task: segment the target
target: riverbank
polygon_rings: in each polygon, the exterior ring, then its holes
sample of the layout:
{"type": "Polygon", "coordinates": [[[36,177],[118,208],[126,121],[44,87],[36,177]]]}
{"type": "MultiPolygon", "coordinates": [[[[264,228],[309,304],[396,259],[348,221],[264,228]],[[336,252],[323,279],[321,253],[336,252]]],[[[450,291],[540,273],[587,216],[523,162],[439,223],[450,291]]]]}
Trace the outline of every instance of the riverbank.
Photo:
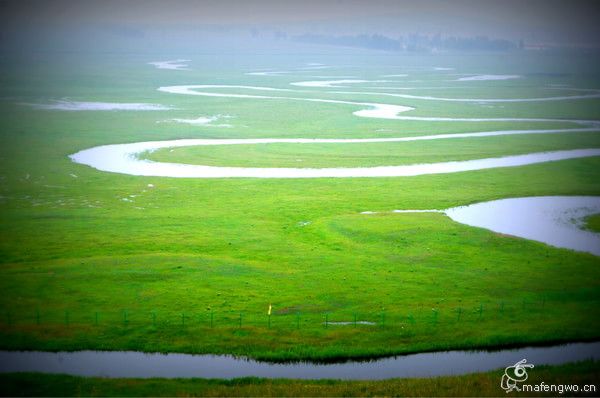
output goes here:
{"type": "MultiPolygon", "coordinates": [[[[33,373],[0,374],[0,396],[7,396],[315,396],[504,396],[504,391],[499,387],[503,369],[492,371],[461,376],[426,378],[394,379],[379,381],[346,381],[324,380],[320,381],[248,378],[229,380],[207,379],[117,379],[91,378],[33,373]]],[[[543,382],[547,384],[565,384],[582,386],[597,383],[600,378],[600,361],[587,361],[559,366],[537,366],[529,372],[528,383],[535,385],[543,382]]],[[[526,393],[512,392],[510,396],[532,396],[557,395],[557,393],[526,393]]],[[[586,395],[570,392],[569,396],[586,395]]]]}

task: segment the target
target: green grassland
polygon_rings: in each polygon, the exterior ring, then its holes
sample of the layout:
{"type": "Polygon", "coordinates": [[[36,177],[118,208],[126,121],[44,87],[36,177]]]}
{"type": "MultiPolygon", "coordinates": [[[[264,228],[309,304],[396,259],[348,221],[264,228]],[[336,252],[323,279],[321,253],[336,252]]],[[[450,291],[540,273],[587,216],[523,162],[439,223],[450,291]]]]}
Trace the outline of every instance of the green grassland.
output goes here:
{"type": "Polygon", "coordinates": [[[256,145],[216,146],[196,146],[157,150],[142,157],[155,161],[220,166],[256,167],[296,167],[305,168],[336,167],[361,167],[455,161],[558,150],[575,149],[591,147],[600,147],[600,134],[583,132],[563,134],[545,134],[542,139],[534,134],[491,137],[476,139],[455,139],[423,141],[350,144],[290,144],[276,143],[256,145]]]}
{"type": "MultiPolygon", "coordinates": [[[[369,119],[352,116],[355,106],[294,101],[195,97],[157,92],[159,86],[182,84],[239,84],[285,88],[293,81],[312,80],[306,72],[283,76],[248,76],[244,72],[269,67],[294,68],[312,59],[250,58],[244,62],[197,55],[190,71],[158,70],[144,63],[168,57],[66,55],[64,60],[2,60],[4,96],[0,110],[0,292],[0,349],[76,350],[81,349],[166,351],[237,354],[272,360],[365,357],[429,350],[516,345],[600,338],[600,258],[458,224],[441,214],[392,214],[392,209],[440,209],[500,198],[545,195],[600,195],[600,158],[577,159],[513,168],[402,178],[261,180],[257,179],[179,179],[132,176],[100,172],[71,162],[67,155],[95,145],[181,138],[367,138],[512,129],[576,127],[570,122],[433,122],[369,119]],[[22,104],[63,98],[85,101],[160,103],[178,108],[167,111],[66,112],[37,110],[22,104]],[[184,125],[164,120],[228,114],[233,128],[184,125]],[[325,326],[324,321],[352,321],[356,317],[377,325],[325,326]],[[273,304],[270,328],[266,311],[273,304]],[[361,211],[381,211],[376,215],[362,215],[361,211]]],[[[592,132],[359,145],[271,145],[184,148],[150,154],[151,159],[215,165],[305,167],[388,165],[468,159],[550,150],[599,147],[598,134],[592,132]]],[[[342,65],[317,74],[359,74],[367,78],[408,70],[414,87],[458,85],[451,77],[426,69],[441,63],[464,68],[456,73],[521,73],[525,78],[515,81],[459,82],[472,87],[409,92],[418,95],[499,97],[565,94],[564,89],[544,90],[548,84],[567,84],[584,88],[600,88],[599,77],[583,60],[514,55],[500,63],[485,57],[372,56],[369,62],[357,55],[319,55],[325,64],[342,65]]],[[[306,90],[293,96],[393,103],[415,107],[414,115],[462,117],[534,117],[599,119],[599,99],[503,105],[494,109],[471,103],[445,103],[378,96],[323,93],[323,89],[306,90]]]]}
{"type": "Polygon", "coordinates": [[[586,218],[585,223],[586,221],[586,228],[592,231],[596,232],[600,232],[600,214],[596,214],[598,215],[593,215],[586,218]]]}
{"type": "MultiPolygon", "coordinates": [[[[89,378],[58,375],[49,375],[30,373],[0,375],[0,395],[5,396],[312,396],[471,396],[499,396],[504,393],[498,386],[504,369],[483,373],[447,377],[404,379],[392,379],[383,381],[295,380],[277,379],[273,380],[250,378],[227,380],[203,379],[121,379],[89,378]]],[[[583,393],[584,386],[596,384],[600,375],[597,362],[588,361],[558,366],[540,366],[531,371],[527,383],[535,386],[543,382],[547,384],[578,385],[582,392],[576,393],[570,392],[564,394],[570,396],[594,396],[598,393],[583,393]]],[[[557,396],[557,392],[515,392],[510,396],[557,396]]]]}

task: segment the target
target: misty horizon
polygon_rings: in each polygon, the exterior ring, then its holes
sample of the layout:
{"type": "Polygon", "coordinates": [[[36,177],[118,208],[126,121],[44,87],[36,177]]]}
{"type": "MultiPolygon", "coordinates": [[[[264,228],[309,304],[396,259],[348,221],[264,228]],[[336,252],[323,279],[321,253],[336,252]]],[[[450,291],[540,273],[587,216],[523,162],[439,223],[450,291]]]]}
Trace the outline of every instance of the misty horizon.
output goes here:
{"type": "MultiPolygon", "coordinates": [[[[265,0],[248,2],[233,0],[216,2],[211,0],[181,0],[170,2],[136,0],[132,1],[81,2],[70,0],[35,1],[0,1],[0,12],[2,20],[1,48],[5,51],[106,49],[113,48],[124,50],[147,51],[164,49],[197,51],[203,45],[219,47],[275,47],[307,36],[329,38],[317,44],[340,45],[346,39],[369,36],[397,41],[398,45],[375,46],[375,49],[392,50],[396,47],[416,47],[405,42],[419,38],[420,42],[453,39],[457,41],[481,38],[495,43],[493,49],[506,49],[522,47],[539,48],[597,48],[600,29],[595,22],[598,15],[598,7],[594,1],[506,1],[500,2],[464,0],[449,2],[434,0],[416,2],[380,0],[369,2],[351,0],[294,2],[265,0]]],[[[429,50],[436,45],[427,45],[429,50]]]]}

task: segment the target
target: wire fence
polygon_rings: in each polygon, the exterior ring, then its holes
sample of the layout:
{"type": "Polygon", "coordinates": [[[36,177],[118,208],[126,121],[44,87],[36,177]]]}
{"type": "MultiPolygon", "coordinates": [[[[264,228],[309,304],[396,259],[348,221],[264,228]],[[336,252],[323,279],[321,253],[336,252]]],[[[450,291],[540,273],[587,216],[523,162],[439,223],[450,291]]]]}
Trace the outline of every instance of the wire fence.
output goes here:
{"type": "Polygon", "coordinates": [[[561,305],[561,301],[553,301],[550,309],[545,297],[538,299],[525,299],[517,301],[482,302],[468,305],[419,306],[408,309],[397,308],[383,309],[371,312],[346,310],[307,312],[287,310],[270,314],[268,312],[220,310],[216,309],[193,311],[168,311],[160,310],[122,309],[106,311],[88,311],[75,308],[52,309],[39,306],[32,309],[6,309],[0,323],[3,327],[32,326],[54,326],[73,327],[78,326],[97,327],[108,326],[161,328],[162,327],[198,327],[207,329],[228,328],[240,329],[249,328],[290,329],[354,327],[377,329],[421,327],[431,327],[469,322],[480,322],[504,319],[524,320],[532,316],[537,317],[556,314],[557,306],[561,305]]]}

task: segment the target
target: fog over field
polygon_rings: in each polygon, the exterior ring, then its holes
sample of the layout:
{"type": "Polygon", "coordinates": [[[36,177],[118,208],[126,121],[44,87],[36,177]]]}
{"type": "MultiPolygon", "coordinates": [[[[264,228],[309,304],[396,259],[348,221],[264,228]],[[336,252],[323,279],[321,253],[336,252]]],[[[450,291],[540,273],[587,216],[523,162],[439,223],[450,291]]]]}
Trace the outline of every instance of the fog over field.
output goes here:
{"type": "Polygon", "coordinates": [[[295,37],[322,36],[346,45],[352,37],[377,35],[393,40],[400,38],[436,37],[441,38],[468,38],[483,37],[533,45],[580,47],[597,47],[600,27],[597,23],[599,3],[589,0],[562,1],[558,0],[507,0],[503,1],[483,0],[461,0],[451,1],[435,0],[413,1],[383,0],[364,1],[358,0],[311,0],[299,2],[287,0],[186,0],[162,1],[157,0],[105,1],[53,0],[3,0],[0,4],[0,20],[2,24],[1,48],[22,51],[29,49],[59,50],[112,51],[126,50],[135,51],[179,50],[200,51],[223,49],[242,49],[250,47],[285,49],[285,42],[295,37]]]}

